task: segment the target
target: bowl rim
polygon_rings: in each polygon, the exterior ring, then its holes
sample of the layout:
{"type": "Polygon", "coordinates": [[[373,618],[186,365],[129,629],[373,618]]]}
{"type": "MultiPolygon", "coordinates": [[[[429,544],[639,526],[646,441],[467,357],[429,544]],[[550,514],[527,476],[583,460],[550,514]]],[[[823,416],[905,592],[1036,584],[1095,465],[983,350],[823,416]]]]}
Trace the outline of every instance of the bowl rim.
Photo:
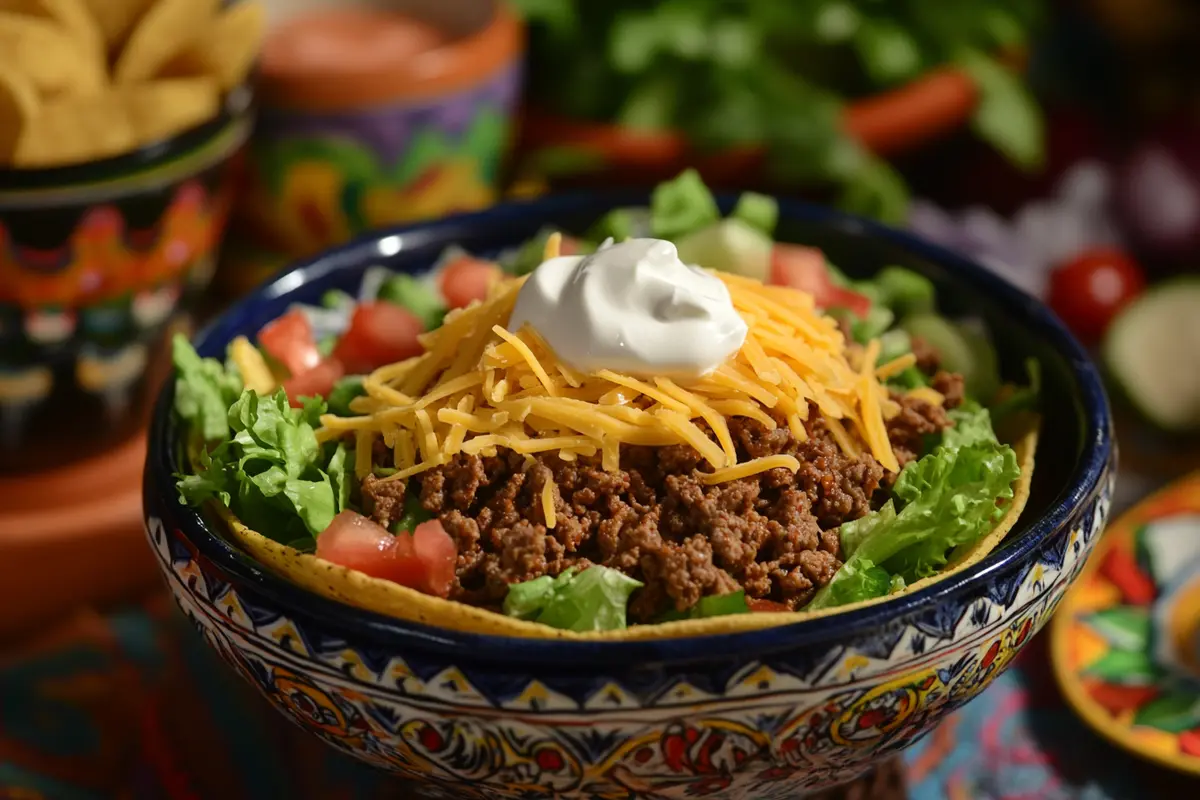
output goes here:
{"type": "MultiPolygon", "coordinates": [[[[408,622],[324,598],[279,577],[216,533],[198,510],[177,503],[173,485],[162,483],[177,471],[177,432],[172,411],[174,384],[168,380],[159,394],[152,419],[145,481],[147,495],[167,495],[165,515],[202,556],[234,579],[248,584],[287,613],[339,634],[368,641],[389,652],[438,651],[489,662],[537,662],[541,664],[677,664],[714,658],[714,654],[759,655],[858,636],[869,630],[896,623],[966,590],[969,585],[1021,563],[1066,524],[1069,518],[1099,491],[1113,455],[1111,408],[1098,370],[1078,341],[1046,306],[977,263],[909,233],[817,205],[780,198],[780,218],[818,224],[882,240],[967,277],[978,290],[996,298],[1009,313],[1023,318],[1065,361],[1079,393],[1086,425],[1082,451],[1076,468],[1047,511],[1008,547],[992,552],[978,564],[912,594],[842,613],[754,631],[631,641],[537,639],[462,632],[408,622]]],[[[510,222],[595,211],[648,201],[647,191],[564,193],[530,201],[504,203],[482,211],[377,231],[300,262],[273,275],[203,328],[194,339],[199,346],[227,336],[262,300],[275,300],[331,272],[380,258],[380,243],[390,237],[420,234],[431,237],[473,225],[500,226],[510,222]]],[[[717,199],[724,205],[733,201],[725,194],[717,199]]]]}
{"type": "Polygon", "coordinates": [[[256,92],[252,83],[245,83],[221,94],[218,115],[176,133],[141,145],[133,150],[88,161],[44,167],[27,168],[8,166],[0,167],[0,199],[22,198],[41,194],[84,190],[97,186],[123,187],[130,181],[174,163],[188,161],[207,150],[214,141],[228,135],[230,130],[245,128],[248,135],[249,120],[255,112],[256,92]]]}

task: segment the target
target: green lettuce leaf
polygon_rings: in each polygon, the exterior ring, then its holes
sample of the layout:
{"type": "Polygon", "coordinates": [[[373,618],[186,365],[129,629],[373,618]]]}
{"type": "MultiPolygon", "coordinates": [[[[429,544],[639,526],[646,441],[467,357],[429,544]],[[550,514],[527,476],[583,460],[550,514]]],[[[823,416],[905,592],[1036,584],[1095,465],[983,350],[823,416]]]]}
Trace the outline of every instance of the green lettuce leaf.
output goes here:
{"type": "Polygon", "coordinates": [[[844,564],[830,583],[818,592],[806,608],[815,610],[882,596],[896,587],[935,574],[945,567],[956,548],[967,547],[979,541],[1006,510],[996,502],[1013,497],[1011,485],[1020,473],[1014,450],[996,440],[987,410],[974,405],[949,413],[956,426],[947,430],[937,448],[900,472],[893,491],[893,498],[881,509],[840,527],[844,564]]]}
{"type": "Polygon", "coordinates": [[[536,621],[559,629],[578,631],[618,630],[626,628],[626,611],[629,598],[635,590],[642,587],[642,583],[616,570],[601,566],[593,566],[581,571],[568,569],[556,577],[545,576],[510,586],[504,602],[504,613],[517,618],[536,621]]]}
{"type": "Polygon", "coordinates": [[[411,490],[406,496],[402,516],[392,524],[391,529],[393,533],[412,532],[422,523],[432,519],[434,515],[429,512],[421,505],[419,492],[411,490]]]}
{"type": "Polygon", "coordinates": [[[712,595],[703,597],[691,608],[683,612],[672,609],[662,615],[658,618],[657,622],[666,622],[690,619],[698,619],[729,615],[749,613],[749,608],[746,601],[744,590],[738,591],[722,595],[712,595]]]}
{"type": "Polygon", "coordinates": [[[194,506],[214,498],[231,508],[245,524],[282,543],[318,535],[349,502],[348,456],[342,444],[327,453],[316,440],[314,426],[325,405],[320,399],[307,400],[301,410],[290,407],[286,393],[282,390],[266,398],[246,389],[227,410],[225,441],[210,453],[201,454],[196,474],[178,476],[177,487],[181,502],[194,506]]]}
{"type": "Polygon", "coordinates": [[[218,442],[227,439],[229,430],[225,414],[243,388],[240,376],[215,359],[201,358],[185,336],[176,333],[172,341],[172,356],[176,374],[176,390],[174,408],[179,417],[207,442],[218,442]]]}

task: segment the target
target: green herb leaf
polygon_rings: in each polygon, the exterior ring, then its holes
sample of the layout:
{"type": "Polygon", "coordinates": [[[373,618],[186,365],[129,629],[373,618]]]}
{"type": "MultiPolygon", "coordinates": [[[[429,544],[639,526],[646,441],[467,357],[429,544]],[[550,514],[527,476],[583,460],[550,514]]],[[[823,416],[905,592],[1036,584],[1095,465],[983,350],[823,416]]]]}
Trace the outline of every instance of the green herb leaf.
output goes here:
{"type": "Polygon", "coordinates": [[[518,618],[532,620],[560,629],[578,631],[620,630],[626,628],[626,610],[630,595],[643,584],[614,569],[601,566],[593,566],[579,572],[567,570],[554,579],[546,576],[510,586],[504,604],[504,613],[518,618]]]}
{"type": "Polygon", "coordinates": [[[175,413],[207,442],[218,442],[228,438],[229,428],[225,413],[242,390],[241,378],[214,358],[201,358],[184,335],[176,334],[172,341],[172,356],[176,374],[175,413]]]}
{"type": "Polygon", "coordinates": [[[994,59],[979,51],[969,50],[960,55],[958,61],[976,83],[981,98],[970,122],[974,131],[1016,165],[1030,172],[1038,171],[1044,163],[1044,123],[1041,111],[1031,93],[1018,77],[994,59]]]}

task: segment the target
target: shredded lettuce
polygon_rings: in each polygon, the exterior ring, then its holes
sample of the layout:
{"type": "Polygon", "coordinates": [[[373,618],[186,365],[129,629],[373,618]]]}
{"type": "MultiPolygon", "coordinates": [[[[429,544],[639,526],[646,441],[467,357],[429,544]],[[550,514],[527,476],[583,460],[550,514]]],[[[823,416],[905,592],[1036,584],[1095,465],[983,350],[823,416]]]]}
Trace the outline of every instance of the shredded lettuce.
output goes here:
{"type": "Polygon", "coordinates": [[[180,502],[195,506],[214,498],[230,507],[244,523],[278,541],[286,543],[317,535],[327,527],[335,515],[349,504],[350,480],[347,470],[348,454],[343,445],[323,449],[316,439],[314,426],[325,405],[321,399],[306,399],[303,409],[292,409],[282,388],[274,396],[262,397],[246,389],[228,410],[223,442],[210,452],[201,452],[196,474],[176,476],[180,502]]]}
{"type": "Polygon", "coordinates": [[[241,379],[234,370],[227,369],[221,362],[211,358],[201,358],[183,334],[176,334],[172,341],[172,356],[176,374],[176,389],[174,405],[176,414],[207,442],[219,442],[228,438],[229,428],[225,414],[244,387],[241,379]]]}
{"type": "Polygon", "coordinates": [[[954,426],[946,431],[935,449],[904,469],[896,481],[892,498],[882,508],[858,520],[844,523],[839,530],[845,562],[832,581],[815,595],[806,609],[816,610],[883,596],[899,586],[940,572],[956,549],[971,546],[982,538],[1006,509],[997,502],[1013,498],[1012,483],[1020,474],[1014,450],[996,439],[987,410],[973,404],[950,412],[954,426]]]}
{"type": "Polygon", "coordinates": [[[581,571],[568,569],[556,577],[544,576],[510,586],[503,606],[506,614],[522,619],[536,621],[555,628],[582,632],[589,631],[620,630],[626,628],[626,609],[630,595],[644,584],[614,569],[601,566],[593,566],[581,571]]]}

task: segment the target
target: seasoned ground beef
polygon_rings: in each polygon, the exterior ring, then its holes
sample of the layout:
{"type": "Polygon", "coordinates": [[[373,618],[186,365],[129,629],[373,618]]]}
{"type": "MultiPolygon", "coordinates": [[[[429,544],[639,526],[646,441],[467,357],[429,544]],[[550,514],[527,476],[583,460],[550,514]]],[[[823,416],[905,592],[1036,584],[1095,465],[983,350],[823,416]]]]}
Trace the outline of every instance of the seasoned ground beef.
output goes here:
{"type": "MultiPolygon", "coordinates": [[[[736,417],[729,422],[740,460],[787,452],[802,464],[797,474],[782,468],[710,487],[700,480],[701,457],[690,447],[624,447],[619,472],[603,472],[597,460],[562,461],[556,454],[541,454],[530,464],[523,456],[504,450],[496,457],[458,455],[448,464],[420,475],[422,506],[437,516],[458,545],[459,557],[452,599],[493,608],[502,602],[509,584],[594,564],[616,568],[646,584],[632,597],[630,620],[649,623],[669,609],[690,609],[702,596],[728,593],[744,587],[748,597],[772,600],[793,609],[803,606],[841,567],[838,525],[869,513],[881,486],[893,479],[869,454],[855,460],[842,453],[813,407],[804,443],[796,440],[784,424],[770,430],[758,422],[736,417]],[[543,486],[553,479],[556,527],[546,528],[541,501],[543,486]]],[[[903,411],[888,427],[899,456],[913,458],[921,436],[948,424],[941,408],[897,397],[903,411]]],[[[403,504],[395,483],[367,479],[362,486],[366,510],[386,526],[401,516],[403,504]]]]}

